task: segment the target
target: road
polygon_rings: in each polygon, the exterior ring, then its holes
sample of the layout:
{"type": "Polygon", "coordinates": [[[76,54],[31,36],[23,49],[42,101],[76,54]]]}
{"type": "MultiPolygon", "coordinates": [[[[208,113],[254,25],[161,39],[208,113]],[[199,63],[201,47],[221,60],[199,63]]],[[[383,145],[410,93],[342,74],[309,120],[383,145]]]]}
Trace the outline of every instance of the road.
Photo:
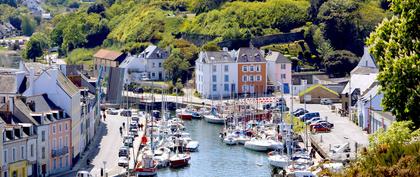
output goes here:
{"type": "MultiPolygon", "coordinates": [[[[354,152],[350,155],[354,158],[355,146],[356,141],[360,149],[361,146],[366,147],[369,143],[368,138],[368,134],[355,124],[350,121],[348,117],[342,117],[335,111],[334,113],[329,105],[311,104],[306,104],[307,110],[311,112],[319,112],[322,119],[326,119],[330,122],[334,124],[334,128],[328,133],[319,133],[311,134],[309,131],[308,133],[321,147],[324,151],[328,153],[331,146],[337,145],[345,143],[350,143],[351,152],[354,152]]],[[[293,102],[293,109],[295,110],[298,108],[304,108],[304,104],[299,103],[296,96],[293,102]]],[[[289,95],[285,96],[288,107],[292,106],[291,105],[291,100],[289,95]]],[[[341,104],[335,104],[335,107],[341,107],[341,104]]]]}

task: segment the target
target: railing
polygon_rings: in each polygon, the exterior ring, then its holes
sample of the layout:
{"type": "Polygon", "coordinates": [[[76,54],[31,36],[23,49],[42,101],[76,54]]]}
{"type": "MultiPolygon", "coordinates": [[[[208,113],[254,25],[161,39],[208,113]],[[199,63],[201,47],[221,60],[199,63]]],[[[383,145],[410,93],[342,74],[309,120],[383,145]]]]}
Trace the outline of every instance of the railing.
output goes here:
{"type": "Polygon", "coordinates": [[[69,149],[68,146],[65,146],[59,149],[52,150],[51,153],[52,157],[55,157],[65,155],[68,153],[69,153],[69,149]]]}

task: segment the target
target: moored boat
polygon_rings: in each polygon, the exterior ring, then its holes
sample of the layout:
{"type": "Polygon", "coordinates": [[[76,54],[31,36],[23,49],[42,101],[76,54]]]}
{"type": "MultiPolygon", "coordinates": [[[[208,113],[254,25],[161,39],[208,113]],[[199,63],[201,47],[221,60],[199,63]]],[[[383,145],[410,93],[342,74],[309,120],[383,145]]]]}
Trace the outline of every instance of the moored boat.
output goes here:
{"type": "Polygon", "coordinates": [[[189,164],[189,161],[191,157],[190,156],[188,153],[176,153],[175,155],[171,156],[169,160],[170,162],[170,167],[173,168],[178,168],[186,166],[189,164]]]}
{"type": "Polygon", "coordinates": [[[195,152],[198,151],[199,143],[198,141],[189,141],[186,146],[186,149],[191,152],[195,152]]]}
{"type": "Polygon", "coordinates": [[[266,140],[260,139],[255,139],[253,140],[252,140],[245,142],[244,147],[251,150],[263,152],[268,151],[271,145],[271,143],[266,140]]]}
{"type": "Polygon", "coordinates": [[[223,124],[225,123],[225,119],[216,115],[215,115],[209,114],[211,115],[205,115],[204,118],[208,123],[219,124],[223,124]]]}
{"type": "Polygon", "coordinates": [[[136,175],[137,176],[155,176],[157,173],[157,162],[154,160],[152,155],[146,153],[146,154],[143,155],[142,160],[137,162],[135,167],[134,172],[136,175]]]}

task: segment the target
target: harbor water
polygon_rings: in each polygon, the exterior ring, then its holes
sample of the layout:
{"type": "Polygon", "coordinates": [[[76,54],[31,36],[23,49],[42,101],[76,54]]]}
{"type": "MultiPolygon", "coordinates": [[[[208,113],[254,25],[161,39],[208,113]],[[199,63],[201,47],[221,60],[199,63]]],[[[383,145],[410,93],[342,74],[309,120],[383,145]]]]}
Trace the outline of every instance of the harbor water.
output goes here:
{"type": "Polygon", "coordinates": [[[230,146],[225,145],[219,138],[219,133],[224,126],[218,125],[210,124],[203,120],[193,120],[191,121],[185,121],[185,125],[187,132],[189,132],[193,140],[199,141],[200,144],[198,152],[191,153],[190,165],[186,167],[178,169],[172,169],[168,168],[159,170],[158,177],[267,177],[271,175],[272,168],[268,162],[266,153],[256,152],[245,149],[242,145],[230,146]]]}

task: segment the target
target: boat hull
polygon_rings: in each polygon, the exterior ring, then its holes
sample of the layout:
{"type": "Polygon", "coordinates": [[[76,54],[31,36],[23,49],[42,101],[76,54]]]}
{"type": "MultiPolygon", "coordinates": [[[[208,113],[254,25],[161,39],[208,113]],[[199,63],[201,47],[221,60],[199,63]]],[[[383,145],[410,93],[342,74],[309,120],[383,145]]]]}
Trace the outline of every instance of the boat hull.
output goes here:
{"type": "Polygon", "coordinates": [[[192,120],[193,116],[190,114],[178,114],[178,117],[182,119],[183,120],[192,120]]]}
{"type": "Polygon", "coordinates": [[[271,165],[275,167],[280,167],[278,168],[286,169],[289,164],[287,159],[285,159],[278,157],[274,156],[270,156],[268,159],[268,160],[270,164],[271,165]]]}
{"type": "Polygon", "coordinates": [[[189,158],[185,159],[173,160],[170,161],[170,167],[173,168],[179,168],[187,166],[189,163],[189,158]]]}
{"type": "Polygon", "coordinates": [[[157,168],[138,168],[140,169],[135,169],[135,173],[137,177],[140,176],[156,176],[157,174],[157,168]]]}
{"type": "Polygon", "coordinates": [[[217,124],[224,124],[225,122],[225,120],[223,119],[212,117],[208,117],[206,116],[204,117],[205,119],[208,123],[217,124]]]}
{"type": "Polygon", "coordinates": [[[244,145],[244,147],[250,150],[252,150],[261,152],[265,152],[269,150],[269,144],[268,146],[264,145],[261,145],[247,142],[244,145]]]}

